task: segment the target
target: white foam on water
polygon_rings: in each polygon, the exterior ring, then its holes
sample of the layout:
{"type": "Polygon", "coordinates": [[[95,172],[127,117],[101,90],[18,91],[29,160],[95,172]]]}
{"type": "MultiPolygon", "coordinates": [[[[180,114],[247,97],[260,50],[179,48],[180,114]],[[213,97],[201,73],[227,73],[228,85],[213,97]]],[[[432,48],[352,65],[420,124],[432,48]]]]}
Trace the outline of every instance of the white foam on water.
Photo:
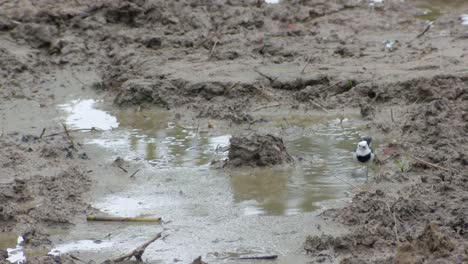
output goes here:
{"type": "Polygon", "coordinates": [[[51,250],[48,254],[48,255],[52,255],[54,256],[69,252],[78,251],[96,251],[98,250],[112,247],[114,245],[113,242],[109,241],[101,241],[98,243],[92,240],[81,240],[77,241],[71,242],[68,243],[59,245],[51,250]]]}
{"type": "Polygon", "coordinates": [[[25,255],[24,253],[24,249],[23,245],[24,239],[21,235],[20,237],[19,235],[17,245],[15,248],[7,248],[8,257],[7,260],[11,263],[19,264],[26,263],[27,260],[25,255]]]}
{"type": "Polygon", "coordinates": [[[96,109],[95,105],[98,101],[91,99],[87,99],[83,100],[77,99],[79,100],[73,100],[68,103],[57,106],[68,114],[66,118],[66,124],[78,129],[88,129],[94,127],[104,130],[108,130],[119,127],[119,124],[117,118],[102,110],[96,109]]]}

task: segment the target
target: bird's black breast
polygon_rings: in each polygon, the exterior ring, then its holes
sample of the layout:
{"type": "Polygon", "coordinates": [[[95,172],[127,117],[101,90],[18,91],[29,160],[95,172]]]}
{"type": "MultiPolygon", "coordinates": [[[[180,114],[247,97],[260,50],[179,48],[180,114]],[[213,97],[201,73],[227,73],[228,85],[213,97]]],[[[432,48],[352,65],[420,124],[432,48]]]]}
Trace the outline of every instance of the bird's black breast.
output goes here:
{"type": "Polygon", "coordinates": [[[371,155],[373,154],[370,153],[364,156],[357,156],[357,160],[360,162],[364,163],[370,160],[371,159],[371,155]]]}

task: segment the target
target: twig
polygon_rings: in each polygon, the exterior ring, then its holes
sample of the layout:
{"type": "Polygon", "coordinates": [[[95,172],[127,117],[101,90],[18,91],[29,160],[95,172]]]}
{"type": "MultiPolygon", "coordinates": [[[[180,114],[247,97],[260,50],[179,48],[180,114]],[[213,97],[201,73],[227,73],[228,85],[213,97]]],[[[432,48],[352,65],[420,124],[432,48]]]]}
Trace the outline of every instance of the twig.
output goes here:
{"type": "Polygon", "coordinates": [[[431,29],[434,22],[432,21],[433,22],[429,22],[424,31],[415,37],[418,38],[422,36],[426,33],[431,29]]]}
{"type": "Polygon", "coordinates": [[[201,46],[208,41],[212,39],[212,38],[217,36],[217,34],[212,34],[212,35],[204,39],[204,40],[199,43],[195,45],[195,49],[196,47],[197,49],[201,46]]]}
{"type": "Polygon", "coordinates": [[[348,184],[353,187],[359,190],[360,191],[362,191],[362,189],[356,186],[355,185],[348,182],[340,178],[335,175],[333,175],[334,177],[347,184],[348,184]]]}
{"type": "Polygon", "coordinates": [[[393,110],[391,107],[390,110],[391,120],[394,124],[395,120],[394,122],[393,110]]]}
{"type": "MultiPolygon", "coordinates": [[[[89,128],[73,129],[68,129],[68,132],[85,131],[102,131],[102,129],[95,127],[91,127],[93,128],[89,128]]],[[[61,132],[55,133],[44,136],[46,137],[50,137],[58,135],[65,133],[67,132],[63,131],[61,132]]]]}
{"type": "Polygon", "coordinates": [[[272,83],[277,79],[280,77],[273,78],[262,72],[255,68],[254,69],[255,73],[256,72],[263,77],[264,77],[270,81],[270,83],[272,83]]]}
{"type": "Polygon", "coordinates": [[[41,140],[46,130],[46,128],[43,128],[43,129],[39,137],[41,140]]]}
{"type": "Polygon", "coordinates": [[[240,82],[238,81],[236,82],[228,88],[224,94],[225,95],[226,95],[237,86],[238,86],[240,82]]]}
{"type": "Polygon", "coordinates": [[[61,123],[64,129],[65,133],[67,136],[73,148],[75,148],[74,142],[72,138],[67,129],[66,125],[62,122],[63,123],[61,123]]]}
{"type": "Polygon", "coordinates": [[[390,208],[390,207],[386,200],[385,203],[389,211],[393,216],[394,222],[394,230],[396,239],[396,243],[399,244],[398,227],[397,228],[398,221],[396,217],[395,211],[394,213],[390,208]]]}
{"type": "Polygon", "coordinates": [[[301,74],[304,74],[305,70],[309,63],[311,58],[311,55],[309,55],[306,60],[305,65],[304,64],[302,71],[301,69],[301,74]]]}
{"type": "Polygon", "coordinates": [[[417,161],[432,167],[446,171],[455,172],[456,172],[455,170],[443,167],[429,162],[423,160],[419,158],[415,157],[411,155],[408,156],[410,157],[417,161]]]}
{"type": "Polygon", "coordinates": [[[215,41],[210,52],[209,57],[210,58],[211,58],[215,50],[217,43],[218,45],[218,40],[215,40],[215,41]]]}
{"type": "Polygon", "coordinates": [[[75,260],[82,262],[87,263],[87,262],[79,258],[72,254],[69,254],[70,257],[75,260]]]}
{"type": "Polygon", "coordinates": [[[138,169],[129,177],[132,178],[142,169],[138,169]]]}
{"type": "Polygon", "coordinates": [[[331,113],[327,110],[322,106],[316,102],[312,99],[309,99],[310,102],[321,109],[327,113],[331,113]]]}
{"type": "Polygon", "coordinates": [[[103,216],[98,216],[90,215],[92,216],[87,216],[87,221],[103,221],[122,222],[161,222],[161,218],[141,217],[123,217],[103,216]]]}
{"type": "Polygon", "coordinates": [[[343,82],[343,80],[339,80],[341,81],[338,81],[334,83],[331,85],[330,85],[326,88],[327,90],[337,85],[342,82],[343,82]]]}
{"type": "Polygon", "coordinates": [[[130,260],[133,257],[135,257],[137,261],[142,261],[142,256],[146,248],[152,243],[163,236],[159,232],[157,235],[153,237],[142,245],[130,252],[126,254],[111,261],[112,262],[121,262],[126,260],[130,260]]]}
{"type": "Polygon", "coordinates": [[[89,85],[83,82],[77,77],[73,71],[71,71],[71,73],[72,77],[84,86],[85,86],[85,87],[89,85]]]}
{"type": "Polygon", "coordinates": [[[119,165],[117,167],[119,168],[126,173],[128,173],[128,171],[119,165]]]}
{"type": "Polygon", "coordinates": [[[264,256],[252,256],[238,257],[232,259],[245,260],[270,260],[278,258],[278,255],[266,255],[264,256]]]}
{"type": "Polygon", "coordinates": [[[270,105],[264,106],[251,110],[253,112],[268,108],[277,107],[283,105],[281,104],[276,104],[274,105],[270,105]]]}

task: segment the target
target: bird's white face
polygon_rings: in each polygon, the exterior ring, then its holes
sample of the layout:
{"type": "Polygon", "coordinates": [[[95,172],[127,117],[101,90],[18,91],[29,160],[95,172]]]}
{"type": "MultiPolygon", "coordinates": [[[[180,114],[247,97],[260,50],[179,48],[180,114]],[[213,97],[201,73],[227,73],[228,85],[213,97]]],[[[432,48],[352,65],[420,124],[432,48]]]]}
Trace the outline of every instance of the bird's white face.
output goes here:
{"type": "Polygon", "coordinates": [[[366,150],[368,147],[367,143],[366,141],[362,141],[358,143],[358,149],[362,150],[366,150]]]}
{"type": "Polygon", "coordinates": [[[356,153],[358,155],[363,156],[369,154],[371,151],[366,141],[362,141],[357,144],[356,153]]]}

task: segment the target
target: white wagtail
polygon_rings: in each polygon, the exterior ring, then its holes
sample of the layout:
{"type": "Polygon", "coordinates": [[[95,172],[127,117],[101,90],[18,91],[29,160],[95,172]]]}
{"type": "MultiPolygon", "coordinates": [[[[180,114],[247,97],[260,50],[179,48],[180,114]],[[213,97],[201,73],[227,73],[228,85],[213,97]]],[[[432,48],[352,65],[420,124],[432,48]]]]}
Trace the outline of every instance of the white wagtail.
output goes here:
{"type": "Polygon", "coordinates": [[[371,144],[372,138],[370,137],[364,137],[357,145],[354,151],[354,156],[356,160],[360,163],[365,165],[366,167],[366,182],[368,179],[368,165],[374,160],[375,156],[371,148],[371,144]]]}

